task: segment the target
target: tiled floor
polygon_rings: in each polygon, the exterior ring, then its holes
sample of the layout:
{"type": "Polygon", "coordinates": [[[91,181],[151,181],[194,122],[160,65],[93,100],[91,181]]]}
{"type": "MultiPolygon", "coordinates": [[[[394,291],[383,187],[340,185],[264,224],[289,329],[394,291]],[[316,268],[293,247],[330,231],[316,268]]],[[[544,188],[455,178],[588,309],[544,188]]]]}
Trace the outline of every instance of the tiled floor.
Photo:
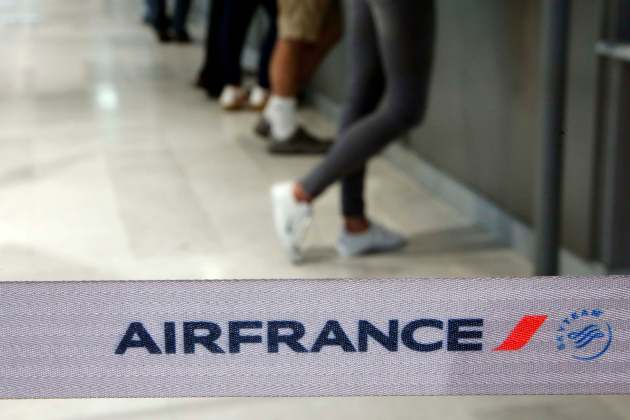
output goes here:
{"type": "MultiPolygon", "coordinates": [[[[373,164],[369,187],[371,214],[392,227],[408,233],[412,245],[399,255],[347,260],[337,259],[332,248],[338,227],[336,191],[330,191],[317,206],[317,220],[309,238],[308,262],[298,267],[288,264],[272,236],[267,191],[270,183],[300,175],[316,161],[310,158],[274,158],[264,154],[264,144],[250,133],[255,114],[225,114],[191,86],[201,55],[201,47],[159,46],[140,22],[140,0],[0,0],[0,228],[0,280],[312,277],[442,276],[523,275],[531,270],[528,262],[458,215],[456,210],[431,197],[423,188],[380,159],[373,164]]],[[[387,419],[437,418],[442,419],[630,419],[626,398],[482,398],[229,399],[164,400],[0,401],[0,419],[28,419],[298,419],[302,418],[387,419]]],[[[324,131],[333,132],[332,125],[308,110],[303,116],[324,131]]]]}

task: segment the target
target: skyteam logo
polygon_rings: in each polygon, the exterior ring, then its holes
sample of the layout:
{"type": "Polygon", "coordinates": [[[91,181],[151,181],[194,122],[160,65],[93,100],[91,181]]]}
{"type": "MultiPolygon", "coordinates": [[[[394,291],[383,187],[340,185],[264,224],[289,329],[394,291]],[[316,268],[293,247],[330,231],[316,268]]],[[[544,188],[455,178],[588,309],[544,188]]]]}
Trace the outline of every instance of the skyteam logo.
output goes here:
{"type": "Polygon", "coordinates": [[[599,359],[607,353],[613,341],[613,331],[612,327],[605,317],[605,313],[600,309],[586,310],[588,309],[582,309],[571,314],[562,321],[557,329],[556,344],[558,351],[570,353],[572,358],[583,361],[591,361],[599,359]]]}

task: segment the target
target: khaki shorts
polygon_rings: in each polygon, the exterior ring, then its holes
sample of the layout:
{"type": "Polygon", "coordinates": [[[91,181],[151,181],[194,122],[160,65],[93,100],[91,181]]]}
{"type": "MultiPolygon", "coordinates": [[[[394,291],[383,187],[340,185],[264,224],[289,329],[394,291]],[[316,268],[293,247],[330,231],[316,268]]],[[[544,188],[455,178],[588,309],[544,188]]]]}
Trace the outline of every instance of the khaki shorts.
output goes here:
{"type": "Polygon", "coordinates": [[[279,15],[278,18],[279,24],[280,38],[314,43],[318,41],[322,29],[327,25],[339,25],[341,21],[340,3],[336,0],[278,0],[279,15]]]}

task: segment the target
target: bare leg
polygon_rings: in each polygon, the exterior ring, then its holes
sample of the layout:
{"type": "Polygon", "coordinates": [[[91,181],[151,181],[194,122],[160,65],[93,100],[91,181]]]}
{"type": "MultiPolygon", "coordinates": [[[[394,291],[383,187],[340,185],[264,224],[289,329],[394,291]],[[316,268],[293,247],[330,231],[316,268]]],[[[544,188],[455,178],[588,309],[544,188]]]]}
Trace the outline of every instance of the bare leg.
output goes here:
{"type": "Polygon", "coordinates": [[[299,91],[304,88],[332,47],[338,43],[342,34],[342,27],[340,19],[335,19],[325,24],[322,30],[318,40],[314,43],[282,38],[277,41],[272,60],[271,67],[273,93],[279,96],[288,97],[296,97],[299,91]]]}
{"type": "Polygon", "coordinates": [[[285,97],[296,97],[300,86],[299,84],[301,47],[302,42],[285,39],[279,39],[276,44],[271,63],[271,76],[272,88],[274,95],[285,97]]]}

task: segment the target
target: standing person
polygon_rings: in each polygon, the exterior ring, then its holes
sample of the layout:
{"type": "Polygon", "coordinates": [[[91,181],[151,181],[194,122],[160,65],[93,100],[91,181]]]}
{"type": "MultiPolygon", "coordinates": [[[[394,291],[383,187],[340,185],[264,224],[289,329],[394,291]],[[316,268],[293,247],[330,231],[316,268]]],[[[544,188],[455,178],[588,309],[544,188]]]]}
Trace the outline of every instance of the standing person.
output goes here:
{"type": "Polygon", "coordinates": [[[224,11],[227,3],[235,0],[212,0],[208,9],[207,17],[205,47],[203,62],[197,78],[196,85],[205,90],[208,95],[212,98],[218,98],[221,93],[224,86],[222,79],[220,38],[224,11]]]}
{"type": "Polygon", "coordinates": [[[279,38],[276,44],[271,63],[271,76],[272,94],[260,120],[255,129],[258,134],[271,140],[268,148],[271,153],[288,154],[313,153],[320,154],[328,150],[331,142],[321,140],[304,130],[298,122],[297,111],[297,96],[311,78],[323,59],[340,38],[342,30],[340,6],[338,0],[278,0],[278,14],[279,38]]]}
{"type": "Polygon", "coordinates": [[[166,0],[148,0],[151,10],[150,14],[153,18],[153,25],[157,36],[160,42],[168,42],[173,39],[178,42],[185,43],[191,43],[191,38],[187,29],[187,20],[191,6],[191,0],[176,0],[174,14],[172,19],[168,16],[166,0]],[[171,34],[171,27],[172,25],[173,34],[171,34]]]}
{"type": "Polygon", "coordinates": [[[248,102],[249,107],[259,111],[263,109],[267,101],[270,89],[269,70],[270,62],[277,36],[277,9],[276,0],[232,0],[225,3],[219,36],[219,44],[221,52],[220,66],[222,70],[222,82],[224,86],[219,101],[220,105],[226,110],[239,110],[248,102]],[[246,90],[242,88],[241,58],[247,33],[256,11],[259,7],[263,7],[269,19],[268,29],[260,47],[257,84],[252,90],[248,97],[246,90]]]}
{"type": "Polygon", "coordinates": [[[155,18],[153,14],[155,11],[153,5],[153,1],[151,0],[144,0],[145,5],[144,9],[143,22],[148,25],[153,25],[154,21],[155,18]]]}
{"type": "Polygon", "coordinates": [[[351,4],[351,15],[349,93],[337,141],[326,158],[301,180],[273,185],[271,192],[274,219],[277,234],[293,261],[299,261],[302,242],[312,216],[312,204],[324,190],[337,181],[342,181],[342,210],[345,223],[336,247],[341,256],[355,256],[373,252],[386,252],[401,248],[406,243],[403,237],[369,220],[366,214],[364,200],[364,186],[367,161],[389,143],[420,122],[425,113],[433,53],[435,22],[435,2],[431,0],[354,0],[351,4]]]}

